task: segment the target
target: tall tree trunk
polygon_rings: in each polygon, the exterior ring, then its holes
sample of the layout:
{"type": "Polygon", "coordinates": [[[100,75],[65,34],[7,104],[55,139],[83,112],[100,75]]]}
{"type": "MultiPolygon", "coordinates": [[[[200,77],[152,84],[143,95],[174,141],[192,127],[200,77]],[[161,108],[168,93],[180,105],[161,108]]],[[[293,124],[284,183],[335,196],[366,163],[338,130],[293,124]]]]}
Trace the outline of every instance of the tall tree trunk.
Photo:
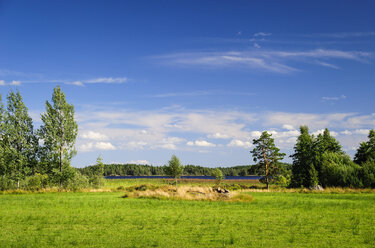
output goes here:
{"type": "Polygon", "coordinates": [[[60,158],[59,164],[60,162],[60,174],[61,172],[60,179],[60,189],[62,186],[62,176],[61,178],[62,174],[62,146],[60,146],[60,156],[59,160],[60,158]]]}
{"type": "Polygon", "coordinates": [[[265,163],[265,172],[266,176],[265,174],[266,180],[267,189],[269,192],[269,184],[268,169],[268,163],[265,152],[264,145],[262,149],[262,150],[265,163]]]}
{"type": "Polygon", "coordinates": [[[175,178],[176,190],[177,193],[177,178],[175,178]]]}

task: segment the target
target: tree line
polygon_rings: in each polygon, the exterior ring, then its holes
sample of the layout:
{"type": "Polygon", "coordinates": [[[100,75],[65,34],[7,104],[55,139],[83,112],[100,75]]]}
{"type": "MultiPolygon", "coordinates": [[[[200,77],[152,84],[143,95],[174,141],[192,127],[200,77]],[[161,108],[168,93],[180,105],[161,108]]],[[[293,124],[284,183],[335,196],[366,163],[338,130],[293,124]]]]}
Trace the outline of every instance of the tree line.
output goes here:
{"type": "MultiPolygon", "coordinates": [[[[106,176],[157,176],[166,175],[167,165],[159,166],[146,165],[132,164],[104,164],[104,170],[103,175],[106,176]]],[[[224,176],[243,176],[258,175],[262,175],[261,169],[256,165],[237,165],[239,166],[225,167],[218,167],[222,172],[224,176]]],[[[210,167],[205,167],[197,165],[184,165],[183,175],[188,176],[211,176],[216,168],[210,167]]],[[[96,175],[97,168],[97,164],[88,166],[81,168],[77,168],[81,173],[88,176],[96,175]]],[[[285,163],[280,163],[279,165],[283,175],[290,174],[291,170],[291,164],[285,163]]]]}
{"type": "Polygon", "coordinates": [[[31,117],[19,91],[14,92],[12,89],[8,94],[6,100],[7,103],[5,107],[0,95],[0,190],[16,188],[37,189],[48,186],[70,187],[85,180],[76,169],[70,166],[70,162],[72,158],[76,153],[74,146],[78,130],[77,122],[74,119],[74,109],[73,105],[66,102],[65,96],[60,87],[56,87],[53,91],[51,101],[46,101],[46,110],[41,116],[42,125],[37,129],[34,128],[33,122],[31,117]]]}
{"type": "MultiPolygon", "coordinates": [[[[103,176],[157,176],[166,175],[167,165],[159,166],[146,165],[130,164],[105,164],[103,176]]],[[[225,176],[239,176],[258,175],[259,173],[258,169],[253,165],[240,165],[242,166],[224,167],[217,167],[222,171],[225,176]]],[[[183,175],[188,176],[208,176],[212,175],[214,168],[205,167],[197,165],[184,165],[183,175]]],[[[88,176],[95,175],[97,170],[97,164],[78,169],[81,173],[88,176]]]]}
{"type": "Polygon", "coordinates": [[[370,129],[367,141],[361,143],[356,152],[353,160],[342,150],[342,146],[339,143],[330,133],[328,129],[324,130],[323,134],[320,134],[316,137],[310,134],[307,126],[300,126],[300,135],[294,148],[292,172],[292,177],[290,183],[292,187],[315,187],[318,185],[325,187],[352,187],[356,188],[367,187],[375,188],[375,131],[370,129]]]}
{"type": "MultiPolygon", "coordinates": [[[[351,160],[350,156],[344,152],[341,145],[330,133],[326,128],[323,133],[316,136],[310,134],[307,126],[300,126],[300,134],[294,147],[294,153],[290,156],[293,160],[293,164],[283,163],[280,161],[286,156],[276,146],[271,134],[266,131],[263,132],[259,138],[253,140],[254,148],[251,153],[256,164],[223,168],[224,167],[213,168],[191,165],[182,166],[181,175],[218,175],[217,169],[219,169],[224,176],[236,176],[259,175],[265,176],[261,179],[269,189],[269,184],[274,183],[290,187],[295,187],[317,188],[318,186],[327,187],[346,187],[359,188],[368,187],[375,188],[375,130],[369,130],[368,141],[361,143],[355,155],[354,160],[351,160]]],[[[119,175],[117,176],[133,175],[137,176],[146,175],[169,175],[170,165],[159,166],[128,164],[109,164],[104,166],[104,175],[107,176],[119,175]]],[[[89,166],[79,170],[84,174],[90,176],[96,172],[96,166],[89,166]]]]}
{"type": "MultiPolygon", "coordinates": [[[[105,165],[99,156],[96,165],[79,169],[73,168],[70,164],[71,159],[76,153],[74,146],[78,130],[78,125],[74,118],[74,106],[66,102],[65,95],[59,86],[53,90],[51,101],[46,101],[46,110],[41,115],[42,124],[38,129],[34,129],[32,119],[19,91],[15,92],[11,90],[6,97],[7,103],[5,107],[0,95],[0,190],[17,188],[36,189],[56,186],[62,188],[79,188],[93,186],[97,187],[101,185],[103,176],[118,175],[168,175],[170,171],[170,166],[160,166],[125,164],[109,164],[105,165]]],[[[224,176],[264,175],[262,182],[266,183],[267,187],[272,183],[276,183],[291,187],[300,187],[315,188],[319,185],[325,187],[370,187],[375,188],[375,131],[370,129],[367,141],[361,143],[353,160],[343,150],[341,145],[330,133],[328,129],[316,136],[310,134],[307,126],[300,126],[300,134],[294,147],[294,152],[291,156],[293,163],[289,164],[280,162],[285,156],[275,144],[271,134],[264,130],[259,138],[253,140],[254,148],[251,153],[256,164],[230,167],[209,168],[200,166],[190,165],[183,166],[180,174],[189,175],[218,175],[218,168],[224,176]]]]}
{"type": "Polygon", "coordinates": [[[268,185],[274,181],[283,179],[290,188],[303,187],[315,189],[319,187],[330,187],[375,188],[375,130],[369,130],[368,141],[362,142],[357,150],[353,161],[342,149],[340,144],[330,133],[326,128],[323,133],[316,136],[310,134],[307,126],[300,126],[300,134],[294,147],[294,154],[290,155],[293,161],[289,178],[284,178],[281,172],[280,161],[284,158],[285,154],[279,152],[279,150],[275,145],[271,133],[263,132],[259,139],[253,139],[255,147],[251,152],[254,158],[254,161],[258,161],[258,166],[262,169],[264,177],[263,181],[268,185]]]}

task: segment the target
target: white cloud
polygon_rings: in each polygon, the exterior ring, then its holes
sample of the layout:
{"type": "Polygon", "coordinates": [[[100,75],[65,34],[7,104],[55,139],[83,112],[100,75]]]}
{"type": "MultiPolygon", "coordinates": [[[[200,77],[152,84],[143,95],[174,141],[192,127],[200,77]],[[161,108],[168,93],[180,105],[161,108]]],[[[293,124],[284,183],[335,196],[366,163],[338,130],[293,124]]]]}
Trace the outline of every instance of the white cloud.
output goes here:
{"type": "Polygon", "coordinates": [[[115,146],[114,146],[109,142],[97,142],[95,145],[96,148],[100,150],[114,150],[116,149],[115,146]]]}
{"type": "Polygon", "coordinates": [[[342,133],[340,134],[348,135],[352,135],[352,132],[348,130],[346,130],[339,133],[342,133]]]}
{"type": "Polygon", "coordinates": [[[208,138],[219,139],[227,139],[231,137],[228,135],[217,132],[217,133],[207,135],[208,138]]]}
{"type": "Polygon", "coordinates": [[[272,34],[272,33],[258,32],[259,33],[255,33],[254,36],[254,37],[263,36],[263,37],[266,36],[271,36],[272,34]]]}
{"type": "Polygon", "coordinates": [[[331,38],[347,38],[358,37],[375,36],[375,32],[342,32],[338,33],[327,33],[313,34],[312,36],[330,37],[331,38]]]}
{"type": "Polygon", "coordinates": [[[326,62],[321,62],[323,61],[316,60],[316,63],[322,66],[334,69],[339,69],[341,68],[337,66],[326,62]]]}
{"type": "Polygon", "coordinates": [[[347,130],[340,132],[341,134],[348,135],[354,135],[352,134],[361,135],[368,135],[369,133],[369,129],[356,129],[351,131],[347,130]]]}
{"type": "Polygon", "coordinates": [[[110,142],[116,150],[154,150],[158,149],[177,150],[185,150],[186,146],[199,147],[210,147],[218,151],[225,147],[210,142],[202,137],[209,139],[229,139],[227,145],[249,147],[252,139],[260,138],[262,131],[251,129],[256,126],[271,133],[277,145],[284,149],[291,149],[300,133],[296,128],[302,125],[308,125],[310,130],[322,132],[325,128],[329,128],[332,135],[336,135],[346,148],[358,145],[354,142],[365,139],[369,129],[375,126],[375,114],[364,115],[353,113],[338,113],[322,114],[275,112],[255,113],[230,110],[226,111],[204,110],[189,110],[181,108],[154,109],[149,111],[125,110],[107,110],[91,108],[86,112],[77,112],[77,118],[81,132],[76,144],[80,151],[91,150],[98,150],[97,146],[104,148],[95,142],[102,141],[110,142]],[[337,126],[348,131],[336,130],[337,126]],[[348,132],[358,135],[349,137],[348,132]],[[358,139],[349,139],[358,136],[358,139]]]}
{"type": "Polygon", "coordinates": [[[75,81],[71,82],[66,82],[66,84],[68,84],[78,86],[84,86],[83,82],[79,81],[75,81]]]}
{"type": "Polygon", "coordinates": [[[251,137],[255,138],[259,138],[261,136],[262,132],[260,131],[253,131],[250,133],[251,137]]]}
{"type": "Polygon", "coordinates": [[[356,131],[355,129],[353,133],[356,134],[364,135],[368,135],[370,130],[368,129],[357,129],[356,131]]]}
{"type": "Polygon", "coordinates": [[[325,101],[337,101],[342,99],[346,99],[346,96],[344,95],[340,95],[342,96],[334,97],[322,97],[322,100],[325,101]]]}
{"type": "Polygon", "coordinates": [[[128,81],[128,78],[124,77],[119,77],[115,78],[109,77],[104,77],[100,78],[97,78],[83,81],[86,83],[115,83],[119,84],[124,83],[128,81]]]}
{"type": "Polygon", "coordinates": [[[8,86],[6,85],[11,86],[20,86],[21,84],[21,82],[20,81],[16,81],[14,80],[9,83],[7,83],[3,80],[0,80],[0,86],[8,86]]]}
{"type": "Polygon", "coordinates": [[[261,48],[261,46],[257,43],[255,43],[253,44],[254,48],[261,48]]]}
{"type": "Polygon", "coordinates": [[[216,147],[216,144],[214,144],[204,140],[197,140],[194,142],[190,141],[186,143],[189,146],[207,147],[216,147]]]}
{"type": "Polygon", "coordinates": [[[151,163],[149,161],[145,160],[132,160],[125,163],[130,164],[146,165],[150,165],[151,163]]]}
{"type": "MultiPolygon", "coordinates": [[[[121,84],[127,82],[129,79],[125,77],[119,77],[115,78],[109,77],[104,77],[100,78],[97,78],[85,80],[71,81],[65,81],[65,84],[68,84],[78,86],[83,86],[86,84],[98,84],[102,83],[107,84],[121,84]]],[[[57,80],[51,80],[54,81],[59,81],[57,80]]]]}
{"type": "Polygon", "coordinates": [[[116,150],[115,146],[113,145],[109,142],[87,142],[89,143],[85,143],[79,146],[78,147],[78,151],[85,152],[97,150],[116,150]]]}
{"type": "Polygon", "coordinates": [[[98,132],[90,131],[86,131],[84,132],[80,135],[80,136],[85,139],[98,140],[96,141],[106,140],[109,138],[105,135],[98,132]]]}
{"type": "Polygon", "coordinates": [[[232,147],[238,147],[249,148],[253,145],[248,141],[244,141],[235,139],[233,140],[229,143],[228,142],[227,146],[232,147]]]}
{"type": "MultiPolygon", "coordinates": [[[[368,52],[321,49],[298,51],[289,51],[257,49],[256,50],[246,51],[210,52],[202,52],[180,53],[154,57],[164,63],[171,65],[188,65],[192,66],[223,67],[230,67],[248,69],[258,69],[278,73],[288,73],[298,71],[298,69],[288,65],[288,62],[297,60],[300,64],[301,62],[310,63],[311,59],[325,59],[350,60],[363,62],[372,57],[372,54],[368,52]]],[[[333,68],[338,66],[317,60],[320,65],[333,68]]]]}
{"type": "Polygon", "coordinates": [[[19,81],[14,81],[14,80],[8,85],[15,85],[16,86],[21,85],[21,82],[19,81]]]}
{"type": "Polygon", "coordinates": [[[283,129],[290,130],[294,130],[296,129],[292,126],[294,125],[284,124],[282,126],[283,129]]]}

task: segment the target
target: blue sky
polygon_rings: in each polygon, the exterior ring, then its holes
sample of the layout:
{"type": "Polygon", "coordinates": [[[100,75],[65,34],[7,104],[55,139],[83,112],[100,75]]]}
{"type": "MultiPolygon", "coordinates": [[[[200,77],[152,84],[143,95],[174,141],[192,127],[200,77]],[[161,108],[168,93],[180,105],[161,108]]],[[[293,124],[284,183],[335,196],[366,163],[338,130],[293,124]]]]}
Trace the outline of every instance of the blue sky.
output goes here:
{"type": "Polygon", "coordinates": [[[279,147],[289,155],[292,151],[301,124],[309,125],[311,132],[316,134],[328,127],[352,157],[360,141],[366,140],[368,130],[375,127],[374,97],[375,89],[375,21],[373,1],[0,1],[0,92],[4,99],[10,89],[19,89],[36,126],[40,125],[40,114],[44,111],[45,101],[50,99],[54,87],[61,85],[69,103],[74,103],[79,130],[76,146],[78,153],[71,163],[78,167],[94,163],[98,155],[102,155],[105,162],[133,162],[163,165],[174,153],[186,164],[197,164],[205,166],[226,166],[252,163],[250,152],[252,141],[264,130],[270,131],[279,147]]]}

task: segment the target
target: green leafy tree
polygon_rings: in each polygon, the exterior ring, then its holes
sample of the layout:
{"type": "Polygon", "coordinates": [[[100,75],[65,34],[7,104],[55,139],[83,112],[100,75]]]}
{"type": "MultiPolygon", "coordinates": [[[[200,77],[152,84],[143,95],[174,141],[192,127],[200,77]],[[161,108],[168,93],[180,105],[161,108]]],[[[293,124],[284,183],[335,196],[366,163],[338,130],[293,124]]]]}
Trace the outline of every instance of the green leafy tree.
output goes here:
{"type": "Polygon", "coordinates": [[[291,187],[313,187],[318,185],[318,174],[316,170],[314,165],[315,159],[315,150],[314,152],[315,144],[314,137],[309,134],[309,130],[307,126],[300,126],[300,134],[294,147],[294,154],[291,156],[293,160],[292,169],[292,174],[291,187]]]}
{"type": "Polygon", "coordinates": [[[214,169],[212,172],[212,176],[214,176],[215,177],[217,186],[220,186],[221,183],[224,178],[223,172],[218,168],[214,169]]]}
{"type": "Polygon", "coordinates": [[[358,188],[363,186],[360,177],[361,171],[361,167],[353,162],[348,154],[331,152],[328,151],[323,154],[322,165],[322,171],[321,175],[320,184],[325,187],[349,187],[358,188]]]}
{"type": "Polygon", "coordinates": [[[362,142],[356,153],[354,158],[354,162],[360,165],[361,165],[368,161],[373,162],[375,162],[375,130],[371,129],[369,132],[368,138],[369,140],[365,142],[362,142]]]}
{"type": "Polygon", "coordinates": [[[314,163],[315,168],[318,174],[318,178],[319,182],[322,181],[322,170],[323,158],[323,154],[327,152],[334,153],[341,155],[345,154],[344,153],[341,146],[337,140],[332,136],[331,135],[328,129],[326,128],[323,133],[318,135],[314,143],[315,162],[314,163]]]}
{"type": "Polygon", "coordinates": [[[91,184],[97,187],[103,186],[103,182],[104,182],[103,178],[104,172],[104,165],[102,157],[99,155],[97,159],[96,163],[93,167],[93,172],[89,180],[91,184]]]}
{"type": "Polygon", "coordinates": [[[42,153],[41,156],[47,173],[54,173],[59,175],[60,179],[60,186],[62,186],[62,182],[72,173],[63,173],[63,169],[65,168],[69,171],[68,167],[70,167],[70,162],[72,158],[76,153],[75,147],[74,146],[78,130],[78,125],[74,118],[74,106],[66,102],[65,96],[60,87],[54,89],[52,97],[52,103],[46,101],[46,112],[41,115],[41,119],[43,123],[40,128],[39,133],[40,137],[43,141],[42,153]]]}
{"type": "Polygon", "coordinates": [[[171,158],[171,160],[169,160],[168,165],[166,168],[166,172],[167,176],[174,178],[175,178],[176,189],[177,191],[177,179],[180,178],[183,172],[184,168],[179,159],[174,155],[171,158]]]}
{"type": "Polygon", "coordinates": [[[38,142],[37,138],[34,134],[32,120],[28,113],[28,111],[19,92],[15,93],[12,90],[8,95],[7,99],[8,101],[6,114],[4,115],[5,119],[3,126],[2,142],[3,144],[3,152],[5,159],[4,163],[6,164],[8,173],[7,173],[12,179],[17,181],[17,187],[19,187],[19,181],[34,172],[35,172],[35,167],[37,162],[36,157],[38,146],[38,142]]]}
{"type": "Polygon", "coordinates": [[[257,161],[265,176],[265,180],[268,190],[269,186],[270,178],[277,173],[278,169],[278,164],[280,160],[282,160],[285,155],[284,153],[279,153],[280,149],[276,147],[275,143],[273,138],[271,138],[272,134],[270,134],[266,131],[263,131],[259,139],[253,139],[253,143],[255,147],[251,152],[255,163],[257,161]]]}

